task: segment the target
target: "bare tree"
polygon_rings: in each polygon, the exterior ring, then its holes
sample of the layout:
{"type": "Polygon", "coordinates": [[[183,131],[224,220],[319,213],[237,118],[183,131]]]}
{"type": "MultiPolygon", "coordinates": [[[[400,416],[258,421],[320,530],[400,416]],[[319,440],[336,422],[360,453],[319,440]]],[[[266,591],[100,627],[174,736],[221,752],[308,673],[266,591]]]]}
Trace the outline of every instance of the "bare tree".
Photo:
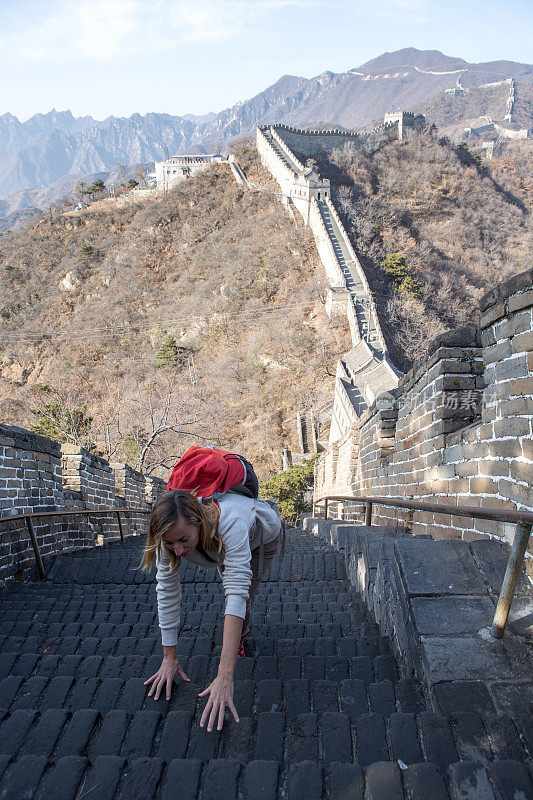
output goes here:
{"type": "Polygon", "coordinates": [[[90,450],[96,450],[92,430],[93,419],[87,412],[87,402],[80,399],[74,391],[57,389],[38,384],[33,389],[33,393],[38,397],[37,404],[30,409],[35,421],[30,428],[35,432],[60,442],[70,442],[90,450]]]}
{"type": "Polygon", "coordinates": [[[117,452],[124,437],[121,428],[121,413],[124,394],[123,388],[118,385],[111,386],[106,376],[104,376],[107,389],[105,403],[104,412],[101,416],[97,429],[97,433],[96,438],[103,436],[104,448],[102,455],[110,460],[117,452]]]}
{"type": "Polygon", "coordinates": [[[126,402],[126,387],[117,383],[113,385],[105,378],[107,389],[104,402],[98,412],[88,413],[88,401],[73,390],[38,386],[34,390],[39,399],[32,412],[36,420],[32,430],[58,441],[74,443],[107,459],[125,459],[139,472],[150,475],[158,469],[171,467],[177,460],[176,444],[181,448],[183,438],[220,444],[219,438],[213,435],[213,410],[195,385],[184,389],[175,383],[176,373],[169,373],[163,383],[153,380],[143,383],[138,377],[135,395],[126,402]]]}
{"type": "Polygon", "coordinates": [[[211,409],[199,393],[189,390],[185,392],[174,384],[173,375],[169,374],[164,387],[152,380],[143,386],[138,382],[136,404],[142,424],[133,425],[128,435],[130,445],[136,450],[137,456],[134,468],[140,472],[149,475],[160,467],[167,468],[173,465],[178,457],[176,453],[168,454],[166,446],[170,437],[174,440],[190,437],[197,441],[213,441],[210,430],[211,409]]]}

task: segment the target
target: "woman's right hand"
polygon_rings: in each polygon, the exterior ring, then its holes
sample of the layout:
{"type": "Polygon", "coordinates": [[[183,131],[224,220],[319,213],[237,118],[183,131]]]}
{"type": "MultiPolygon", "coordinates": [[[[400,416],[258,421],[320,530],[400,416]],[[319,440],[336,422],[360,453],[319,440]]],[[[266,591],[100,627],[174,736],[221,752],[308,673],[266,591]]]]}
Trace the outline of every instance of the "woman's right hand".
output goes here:
{"type": "Polygon", "coordinates": [[[177,672],[183,680],[190,682],[190,680],[183,670],[177,657],[169,656],[165,656],[157,673],[150,677],[143,685],[153,682],[147,696],[151,696],[155,692],[154,701],[158,699],[163,688],[166,684],[166,699],[170,701],[172,682],[177,672]]]}

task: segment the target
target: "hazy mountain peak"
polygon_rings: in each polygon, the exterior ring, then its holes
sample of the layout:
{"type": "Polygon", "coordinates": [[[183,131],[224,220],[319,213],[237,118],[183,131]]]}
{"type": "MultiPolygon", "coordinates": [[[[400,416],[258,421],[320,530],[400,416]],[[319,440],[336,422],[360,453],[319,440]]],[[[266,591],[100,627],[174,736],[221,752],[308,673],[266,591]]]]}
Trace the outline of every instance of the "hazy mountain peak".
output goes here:
{"type": "Polygon", "coordinates": [[[462,59],[448,56],[437,50],[420,50],[410,47],[391,52],[387,52],[363,64],[356,69],[370,73],[385,73],[407,67],[429,69],[456,69],[468,67],[468,62],[462,59]]]}
{"type": "MultiPolygon", "coordinates": [[[[424,111],[430,98],[439,97],[448,88],[475,89],[483,84],[513,78],[517,81],[517,95],[520,100],[521,84],[533,82],[533,69],[531,65],[502,61],[480,64],[470,64],[462,59],[448,56],[437,50],[421,50],[410,47],[381,55],[348,72],[337,73],[327,70],[309,79],[292,75],[284,75],[250,99],[238,103],[215,114],[178,116],[165,113],[133,114],[129,117],[110,116],[101,122],[89,117],[74,117],[70,111],[52,110],[44,114],[36,114],[23,125],[11,114],[0,115],[0,199],[18,191],[35,190],[50,186],[68,175],[77,177],[111,170],[117,164],[145,164],[172,154],[191,152],[222,152],[230,140],[253,134],[255,126],[262,123],[283,123],[299,127],[338,126],[353,129],[367,128],[383,119],[383,113],[396,109],[424,111]]],[[[483,98],[476,106],[474,116],[488,114],[495,119],[504,119],[509,97],[505,86],[491,108],[485,107],[483,98]]],[[[517,112],[522,114],[520,125],[532,128],[530,106],[525,88],[517,112]]],[[[464,106],[456,108],[453,124],[459,127],[473,116],[464,106]]]]}
{"type": "Polygon", "coordinates": [[[4,114],[0,115],[0,122],[4,121],[5,122],[15,122],[20,124],[20,122],[16,116],[9,112],[5,112],[4,114]]]}

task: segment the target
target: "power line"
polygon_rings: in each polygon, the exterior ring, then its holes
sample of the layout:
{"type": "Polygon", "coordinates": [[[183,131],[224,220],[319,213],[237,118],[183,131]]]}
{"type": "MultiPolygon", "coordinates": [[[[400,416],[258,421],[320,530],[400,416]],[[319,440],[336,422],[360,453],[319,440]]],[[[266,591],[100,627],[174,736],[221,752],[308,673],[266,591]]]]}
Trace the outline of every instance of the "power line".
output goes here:
{"type": "MultiPolygon", "coordinates": [[[[98,328],[92,327],[88,329],[65,331],[41,331],[33,333],[13,334],[0,334],[0,341],[13,342],[37,339],[73,339],[82,338],[87,340],[96,339],[95,333],[102,335],[136,331],[148,330],[152,328],[182,324],[211,319],[209,314],[205,314],[166,320],[159,320],[155,322],[135,323],[127,323],[120,325],[115,325],[98,328]]],[[[279,306],[269,309],[234,312],[215,312],[225,318],[234,319],[250,317],[254,320],[260,316],[273,314],[312,305],[314,301],[308,301],[284,306],[279,306]]]]}

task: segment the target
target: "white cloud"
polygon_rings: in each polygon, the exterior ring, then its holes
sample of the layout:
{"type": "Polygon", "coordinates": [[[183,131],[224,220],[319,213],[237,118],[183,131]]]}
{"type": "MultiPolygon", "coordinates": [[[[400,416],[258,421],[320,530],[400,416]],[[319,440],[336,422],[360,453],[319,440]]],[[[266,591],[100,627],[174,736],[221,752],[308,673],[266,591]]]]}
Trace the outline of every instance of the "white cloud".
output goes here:
{"type": "Polygon", "coordinates": [[[432,4],[432,0],[358,0],[357,4],[354,8],[365,15],[391,19],[401,22],[415,24],[428,22],[430,18],[430,7],[432,4]]]}
{"type": "Polygon", "coordinates": [[[181,44],[224,41],[243,33],[286,7],[309,8],[326,4],[326,0],[151,0],[59,0],[44,11],[40,8],[40,17],[29,22],[18,14],[18,22],[4,27],[0,59],[5,62],[70,62],[84,60],[102,62],[125,55],[151,53],[171,49],[181,44]]]}

